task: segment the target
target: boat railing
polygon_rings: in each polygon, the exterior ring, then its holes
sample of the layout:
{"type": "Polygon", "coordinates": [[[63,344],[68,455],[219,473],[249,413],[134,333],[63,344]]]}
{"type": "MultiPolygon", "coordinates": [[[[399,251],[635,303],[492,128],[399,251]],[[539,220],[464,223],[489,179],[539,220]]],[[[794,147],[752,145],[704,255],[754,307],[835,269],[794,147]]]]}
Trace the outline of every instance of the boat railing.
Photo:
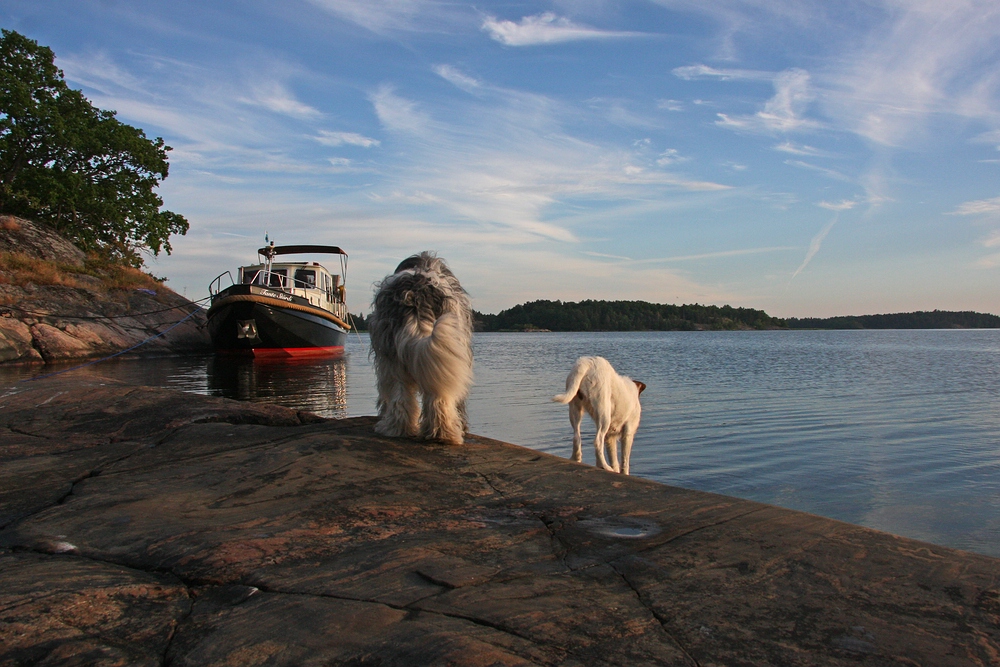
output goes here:
{"type": "Polygon", "coordinates": [[[210,297],[214,297],[222,291],[222,281],[223,277],[228,276],[229,278],[230,286],[236,284],[231,274],[228,270],[218,275],[210,284],[209,289],[210,297]]]}

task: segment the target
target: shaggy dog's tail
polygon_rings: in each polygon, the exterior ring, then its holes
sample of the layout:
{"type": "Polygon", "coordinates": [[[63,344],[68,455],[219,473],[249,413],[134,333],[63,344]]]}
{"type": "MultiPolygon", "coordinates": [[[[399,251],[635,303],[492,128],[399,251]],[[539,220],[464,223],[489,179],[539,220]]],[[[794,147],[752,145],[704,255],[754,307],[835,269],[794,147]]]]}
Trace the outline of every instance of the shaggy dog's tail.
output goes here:
{"type": "Polygon", "coordinates": [[[421,335],[416,322],[402,328],[395,337],[397,354],[424,392],[440,397],[449,396],[461,401],[465,399],[472,380],[472,369],[473,363],[469,341],[469,333],[459,314],[452,312],[446,312],[437,318],[429,335],[421,335]]]}
{"type": "Polygon", "coordinates": [[[571,402],[577,394],[581,384],[588,370],[587,364],[583,362],[588,358],[581,358],[575,363],[571,372],[566,381],[566,389],[565,393],[554,396],[551,401],[566,404],[571,402]]]}

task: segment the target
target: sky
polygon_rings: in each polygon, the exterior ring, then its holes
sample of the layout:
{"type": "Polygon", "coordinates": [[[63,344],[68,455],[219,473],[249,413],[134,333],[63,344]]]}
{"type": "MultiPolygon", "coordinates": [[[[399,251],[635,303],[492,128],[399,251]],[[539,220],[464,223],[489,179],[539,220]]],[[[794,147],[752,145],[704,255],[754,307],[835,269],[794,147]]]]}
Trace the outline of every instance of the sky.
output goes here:
{"type": "Polygon", "coordinates": [[[169,175],[158,188],[166,207],[188,218],[190,231],[172,239],[173,254],[147,258],[148,270],[191,299],[204,297],[215,275],[255,261],[266,234],[278,244],[335,244],[349,252],[348,303],[351,312],[369,312],[373,285],[411,253],[432,249],[445,258],[481,312],[492,313],[530,300],[622,299],[751,307],[779,317],[816,317],[943,309],[1000,313],[1000,7],[997,0],[567,0],[474,3],[461,0],[170,0],[0,0],[0,24],[52,48],[70,86],[171,147],[169,175]]]}

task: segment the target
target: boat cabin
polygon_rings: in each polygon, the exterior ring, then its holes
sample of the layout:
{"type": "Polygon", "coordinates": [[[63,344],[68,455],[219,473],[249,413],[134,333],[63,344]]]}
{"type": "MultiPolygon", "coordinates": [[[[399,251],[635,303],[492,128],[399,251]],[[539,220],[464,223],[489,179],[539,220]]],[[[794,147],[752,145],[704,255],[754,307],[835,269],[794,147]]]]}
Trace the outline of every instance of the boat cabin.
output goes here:
{"type": "Polygon", "coordinates": [[[267,264],[262,264],[239,267],[239,283],[250,284],[279,289],[288,293],[305,298],[311,303],[343,318],[347,316],[343,285],[340,284],[340,276],[329,272],[325,267],[316,262],[271,262],[269,270],[267,264]]]}

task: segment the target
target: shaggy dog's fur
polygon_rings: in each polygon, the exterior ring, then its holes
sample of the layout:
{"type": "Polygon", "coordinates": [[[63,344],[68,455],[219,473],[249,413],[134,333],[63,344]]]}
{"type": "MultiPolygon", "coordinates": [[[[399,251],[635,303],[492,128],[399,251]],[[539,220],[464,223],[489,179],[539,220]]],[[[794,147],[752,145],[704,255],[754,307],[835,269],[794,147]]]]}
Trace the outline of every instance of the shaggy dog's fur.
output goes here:
{"type": "Polygon", "coordinates": [[[442,259],[429,252],[422,252],[401,262],[394,272],[377,285],[369,327],[377,383],[379,419],[375,427],[376,432],[390,437],[415,436],[461,445],[467,426],[465,403],[472,380],[472,312],[469,297],[442,259]],[[422,397],[422,411],[417,396],[418,390],[422,397]]]}
{"type": "Polygon", "coordinates": [[[569,417],[574,430],[573,451],[573,461],[582,462],[582,442],[580,424],[584,410],[592,417],[596,425],[595,449],[597,464],[605,470],[629,474],[629,462],[634,436],[639,424],[641,412],[639,396],[647,385],[618,374],[607,360],[601,357],[590,357],[584,356],[576,361],[566,381],[566,392],[553,397],[553,402],[569,403],[569,417]],[[622,441],[622,467],[619,467],[617,448],[619,437],[622,441]],[[605,449],[611,461],[611,466],[605,458],[605,449]]]}

